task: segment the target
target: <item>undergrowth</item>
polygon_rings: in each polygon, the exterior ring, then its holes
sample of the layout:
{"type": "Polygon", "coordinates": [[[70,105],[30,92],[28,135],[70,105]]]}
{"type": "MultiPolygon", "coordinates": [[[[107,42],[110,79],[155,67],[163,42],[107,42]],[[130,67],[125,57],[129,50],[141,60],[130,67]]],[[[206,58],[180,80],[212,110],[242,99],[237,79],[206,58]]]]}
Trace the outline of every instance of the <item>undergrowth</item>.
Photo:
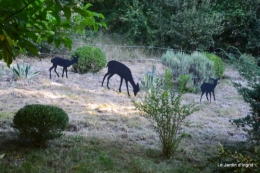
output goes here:
{"type": "Polygon", "coordinates": [[[175,159],[165,160],[157,149],[148,149],[138,145],[134,142],[114,141],[94,137],[72,136],[63,137],[63,138],[50,141],[48,148],[36,148],[26,141],[15,141],[18,139],[10,139],[10,135],[0,133],[1,140],[0,143],[0,155],[4,156],[0,160],[0,173],[21,172],[31,172],[35,173],[46,172],[86,173],[91,172],[112,172],[110,173],[119,172],[137,172],[144,173],[146,172],[157,173],[166,172],[164,173],[181,172],[197,172],[194,166],[195,162],[191,161],[188,157],[180,153],[175,156],[180,159],[175,159]]]}

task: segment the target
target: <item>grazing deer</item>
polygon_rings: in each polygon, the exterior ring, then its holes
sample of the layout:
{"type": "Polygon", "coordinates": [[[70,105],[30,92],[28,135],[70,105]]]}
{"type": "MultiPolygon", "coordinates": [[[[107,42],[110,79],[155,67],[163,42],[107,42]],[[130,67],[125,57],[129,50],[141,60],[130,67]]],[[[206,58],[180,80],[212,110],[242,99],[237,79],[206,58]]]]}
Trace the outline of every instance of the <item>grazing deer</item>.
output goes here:
{"type": "Polygon", "coordinates": [[[211,91],[213,94],[214,100],[215,102],[215,97],[214,90],[218,82],[218,80],[221,78],[215,79],[211,78],[209,79],[213,80],[213,84],[209,83],[205,83],[205,81],[201,86],[202,95],[201,93],[200,103],[201,102],[202,97],[205,92],[206,92],[206,97],[209,102],[208,95],[209,92],[210,96],[210,103],[211,101],[211,91]]]}
{"type": "Polygon", "coordinates": [[[107,65],[108,69],[108,71],[105,75],[102,82],[102,87],[103,85],[103,83],[106,77],[107,76],[108,76],[107,81],[107,87],[109,90],[109,79],[115,74],[119,75],[121,78],[121,80],[119,88],[119,92],[121,92],[121,88],[123,80],[124,79],[126,84],[128,95],[130,96],[128,88],[128,82],[130,82],[133,87],[133,91],[135,96],[140,91],[138,82],[136,85],[133,79],[131,71],[128,67],[121,63],[117,61],[111,60],[113,61],[109,61],[107,65]]]}
{"type": "Polygon", "coordinates": [[[78,57],[74,57],[73,55],[72,60],[65,59],[58,57],[54,57],[56,58],[51,59],[51,63],[53,63],[53,66],[49,69],[50,73],[50,80],[51,78],[51,71],[54,67],[54,70],[58,77],[59,77],[59,76],[56,70],[57,66],[59,66],[63,67],[62,78],[64,75],[64,71],[66,71],[66,76],[68,79],[67,72],[67,68],[73,64],[78,62],[78,57]]]}

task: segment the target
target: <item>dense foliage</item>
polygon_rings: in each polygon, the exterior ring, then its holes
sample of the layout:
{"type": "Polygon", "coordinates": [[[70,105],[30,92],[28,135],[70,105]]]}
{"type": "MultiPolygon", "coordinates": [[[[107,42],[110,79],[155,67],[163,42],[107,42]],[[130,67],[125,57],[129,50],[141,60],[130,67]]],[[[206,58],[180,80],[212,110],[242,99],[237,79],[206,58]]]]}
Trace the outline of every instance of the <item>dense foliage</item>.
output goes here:
{"type": "Polygon", "coordinates": [[[205,53],[206,57],[210,60],[214,62],[214,66],[215,74],[216,77],[222,77],[225,71],[225,65],[221,58],[216,55],[212,53],[205,53]]]}
{"type": "Polygon", "coordinates": [[[208,50],[209,46],[213,48],[213,52],[217,48],[226,48],[229,46],[235,46],[244,52],[251,53],[258,55],[260,39],[259,29],[260,27],[259,23],[260,15],[259,6],[260,0],[202,0],[198,1],[190,0],[151,0],[147,1],[143,0],[99,0],[93,2],[93,9],[102,12],[106,17],[106,21],[108,25],[109,32],[114,33],[118,33],[126,36],[130,43],[141,44],[152,46],[157,46],[182,49],[187,51],[194,50],[208,50]]]}
{"type": "Polygon", "coordinates": [[[0,60],[2,59],[6,62],[8,66],[12,63],[13,58],[15,58],[17,54],[27,51],[34,55],[39,56],[38,49],[35,45],[35,43],[40,43],[46,40],[49,44],[53,42],[57,48],[63,43],[65,47],[72,48],[72,42],[70,38],[71,33],[67,31],[77,32],[81,33],[87,27],[96,30],[101,26],[107,26],[102,22],[95,21],[98,19],[104,19],[103,14],[92,12],[88,8],[92,5],[88,4],[82,7],[73,2],[66,2],[58,0],[21,0],[17,1],[1,0],[0,4],[0,60]]]}
{"type": "Polygon", "coordinates": [[[260,73],[260,68],[257,64],[257,62],[252,56],[245,54],[241,54],[239,51],[240,55],[237,59],[230,54],[229,53],[229,57],[233,63],[234,66],[238,68],[240,75],[247,79],[248,83],[246,87],[239,83],[234,83],[235,86],[240,94],[242,95],[245,102],[249,103],[250,108],[250,112],[249,113],[246,117],[238,119],[232,120],[232,122],[236,124],[239,127],[243,127],[245,131],[247,131],[251,142],[254,143],[260,144],[260,85],[259,81],[260,73]]]}
{"type": "Polygon", "coordinates": [[[78,62],[79,63],[73,64],[73,70],[76,72],[83,73],[92,72],[96,72],[103,68],[107,64],[107,60],[105,55],[99,48],[91,46],[82,46],[84,47],[80,47],[75,50],[72,55],[73,56],[79,57],[78,62]]]}
{"type": "Polygon", "coordinates": [[[20,109],[15,115],[13,121],[13,128],[17,130],[19,134],[19,136],[23,138],[27,138],[31,139],[40,144],[44,143],[47,140],[51,140],[57,138],[58,138],[62,135],[62,131],[67,127],[69,120],[67,113],[60,108],[55,106],[43,105],[37,104],[33,104],[31,105],[27,105],[20,109]]]}

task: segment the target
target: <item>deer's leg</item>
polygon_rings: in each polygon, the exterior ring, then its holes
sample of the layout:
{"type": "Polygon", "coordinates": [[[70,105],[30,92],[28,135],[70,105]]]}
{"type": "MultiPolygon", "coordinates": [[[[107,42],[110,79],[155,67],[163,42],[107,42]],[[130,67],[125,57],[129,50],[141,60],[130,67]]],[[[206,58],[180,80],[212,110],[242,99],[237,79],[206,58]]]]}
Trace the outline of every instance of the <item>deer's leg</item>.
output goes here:
{"type": "Polygon", "coordinates": [[[65,67],[63,67],[62,77],[64,77],[64,75],[65,67]]]}
{"type": "Polygon", "coordinates": [[[214,102],[215,100],[215,95],[213,90],[212,94],[213,92],[214,102]]]}
{"type": "Polygon", "coordinates": [[[57,66],[56,67],[55,65],[54,70],[58,77],[59,77],[59,76],[56,70],[57,66]]]}
{"type": "Polygon", "coordinates": [[[53,66],[49,69],[50,75],[50,80],[51,78],[51,70],[55,67],[53,66]]]}
{"type": "Polygon", "coordinates": [[[203,91],[202,90],[201,98],[200,99],[200,103],[202,98],[202,97],[205,92],[203,91]]]}
{"type": "Polygon", "coordinates": [[[119,92],[121,92],[121,88],[123,80],[122,76],[121,79],[119,88],[119,92]]]}
{"type": "Polygon", "coordinates": [[[66,76],[68,79],[67,71],[67,67],[65,68],[66,76]]]}
{"type": "Polygon", "coordinates": [[[100,86],[103,86],[103,83],[106,77],[109,73],[106,73],[103,78],[102,85],[100,86]]]}
{"type": "Polygon", "coordinates": [[[107,79],[107,88],[110,89],[108,85],[109,85],[109,79],[115,74],[110,74],[107,79]]]}
{"type": "Polygon", "coordinates": [[[128,86],[128,82],[125,80],[126,85],[128,94],[129,98],[130,96],[128,86]]]}
{"type": "Polygon", "coordinates": [[[210,103],[211,101],[211,92],[209,92],[210,98],[210,103]]]}
{"type": "Polygon", "coordinates": [[[206,92],[206,97],[209,102],[208,96],[208,92],[206,92]]]}

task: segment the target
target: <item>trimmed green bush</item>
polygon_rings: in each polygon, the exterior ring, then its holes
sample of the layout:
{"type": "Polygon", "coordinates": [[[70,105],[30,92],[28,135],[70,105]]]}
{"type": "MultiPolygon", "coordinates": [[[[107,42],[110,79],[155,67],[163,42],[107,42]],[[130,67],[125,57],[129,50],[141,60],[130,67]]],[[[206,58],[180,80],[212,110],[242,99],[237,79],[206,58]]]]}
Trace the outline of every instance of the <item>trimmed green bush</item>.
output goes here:
{"type": "Polygon", "coordinates": [[[182,52],[178,52],[176,53],[171,50],[169,50],[164,54],[163,54],[161,59],[163,64],[167,65],[171,70],[173,77],[173,79],[179,82],[181,74],[182,75],[186,75],[190,76],[190,81],[186,81],[187,84],[189,84],[189,89],[193,90],[196,92],[200,90],[200,87],[203,82],[208,80],[210,77],[215,78],[214,62],[208,59],[203,53],[195,52],[191,54],[186,54],[182,52]]]}
{"type": "Polygon", "coordinates": [[[39,143],[43,143],[48,140],[50,140],[61,137],[62,135],[62,131],[65,130],[68,124],[69,120],[68,116],[65,111],[58,107],[54,106],[35,104],[31,104],[33,105],[27,105],[20,109],[15,115],[13,121],[13,128],[19,132],[20,137],[34,140],[39,143]]]}
{"type": "Polygon", "coordinates": [[[72,56],[76,56],[79,57],[78,63],[77,64],[73,64],[73,70],[76,72],[80,73],[95,72],[99,71],[101,69],[106,66],[107,62],[106,56],[105,55],[99,48],[91,46],[84,46],[79,48],[78,48],[73,52],[72,56]]]}
{"type": "Polygon", "coordinates": [[[225,69],[225,65],[221,58],[214,54],[210,53],[205,53],[206,57],[210,60],[214,62],[214,68],[216,72],[215,75],[217,77],[222,77],[224,73],[225,69]]]}

